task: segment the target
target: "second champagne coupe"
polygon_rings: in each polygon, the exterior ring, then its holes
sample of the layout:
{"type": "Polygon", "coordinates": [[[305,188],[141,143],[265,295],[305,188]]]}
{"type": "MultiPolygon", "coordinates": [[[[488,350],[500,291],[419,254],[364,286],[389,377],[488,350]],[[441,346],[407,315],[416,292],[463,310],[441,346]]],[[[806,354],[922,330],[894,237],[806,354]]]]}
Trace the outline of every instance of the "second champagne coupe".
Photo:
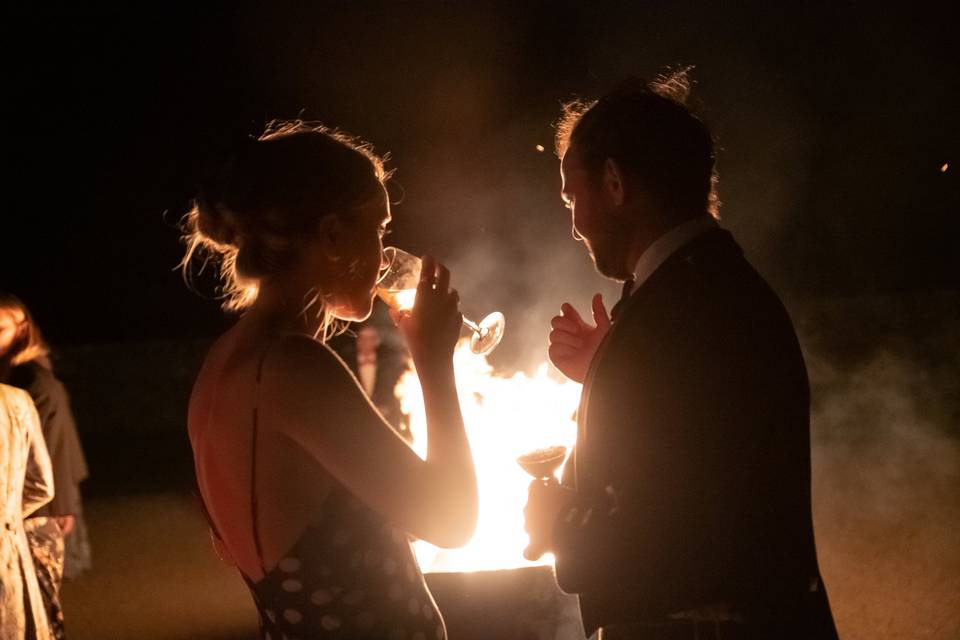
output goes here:
{"type": "MultiPolygon", "coordinates": [[[[535,450],[519,456],[516,461],[530,476],[537,480],[556,483],[555,474],[566,458],[567,450],[566,446],[558,445],[535,450]]],[[[539,543],[532,542],[524,551],[524,556],[527,560],[534,561],[543,555],[544,551],[539,543]]]]}
{"type": "MultiPolygon", "coordinates": [[[[388,265],[377,285],[377,295],[390,307],[396,310],[409,310],[413,306],[421,271],[421,259],[395,247],[385,247],[384,252],[388,265]]],[[[493,312],[485,317],[478,324],[464,317],[463,324],[473,332],[470,345],[472,352],[479,355],[489,354],[499,343],[504,333],[505,319],[501,312],[493,312]]]]}

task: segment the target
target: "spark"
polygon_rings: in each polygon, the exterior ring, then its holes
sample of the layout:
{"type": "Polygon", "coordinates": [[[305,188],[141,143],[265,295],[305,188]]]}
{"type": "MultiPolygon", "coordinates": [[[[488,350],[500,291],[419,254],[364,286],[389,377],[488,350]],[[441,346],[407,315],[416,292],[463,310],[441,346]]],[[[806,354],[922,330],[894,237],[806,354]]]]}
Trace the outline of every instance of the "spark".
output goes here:
{"type": "Polygon", "coordinates": [[[949,167],[949,165],[948,163],[944,163],[941,167],[940,169],[941,173],[946,173],[949,167]]]}
{"type": "Polygon", "coordinates": [[[538,143],[535,147],[536,151],[539,152],[544,152],[545,148],[543,145],[539,144],[538,143]]]}

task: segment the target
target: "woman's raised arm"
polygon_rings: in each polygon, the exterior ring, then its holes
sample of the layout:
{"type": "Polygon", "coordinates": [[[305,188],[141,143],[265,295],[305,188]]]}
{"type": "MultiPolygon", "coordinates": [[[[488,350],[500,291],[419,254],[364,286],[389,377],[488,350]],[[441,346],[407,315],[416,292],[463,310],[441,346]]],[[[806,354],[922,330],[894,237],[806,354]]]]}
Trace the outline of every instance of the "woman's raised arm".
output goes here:
{"type": "Polygon", "coordinates": [[[475,473],[456,394],[451,363],[449,374],[443,376],[439,371],[422,380],[428,425],[428,456],[424,462],[383,419],[361,390],[345,365],[330,349],[306,337],[290,336],[280,341],[271,349],[264,362],[259,407],[260,425],[283,432],[310,453],[332,476],[397,527],[443,548],[465,545],[474,531],[477,514],[477,495],[475,473]]]}

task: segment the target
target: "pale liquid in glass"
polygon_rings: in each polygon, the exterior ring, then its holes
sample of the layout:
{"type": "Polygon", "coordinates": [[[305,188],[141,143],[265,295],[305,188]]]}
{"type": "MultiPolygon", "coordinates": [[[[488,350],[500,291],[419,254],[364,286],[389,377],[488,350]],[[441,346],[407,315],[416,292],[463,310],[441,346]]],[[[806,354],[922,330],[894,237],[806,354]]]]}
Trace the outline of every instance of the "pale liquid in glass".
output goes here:
{"type": "Polygon", "coordinates": [[[403,289],[399,290],[391,289],[377,288],[376,295],[386,304],[391,308],[398,311],[406,311],[412,309],[416,295],[416,289],[403,289]]]}
{"type": "MultiPolygon", "coordinates": [[[[398,311],[408,311],[412,309],[416,296],[416,288],[420,279],[421,259],[395,247],[387,247],[383,249],[387,266],[382,274],[375,294],[391,308],[398,311]]],[[[462,319],[464,325],[473,332],[470,343],[471,350],[476,354],[485,355],[495,348],[503,335],[505,322],[502,312],[492,312],[479,323],[475,323],[466,318],[462,319]]]]}

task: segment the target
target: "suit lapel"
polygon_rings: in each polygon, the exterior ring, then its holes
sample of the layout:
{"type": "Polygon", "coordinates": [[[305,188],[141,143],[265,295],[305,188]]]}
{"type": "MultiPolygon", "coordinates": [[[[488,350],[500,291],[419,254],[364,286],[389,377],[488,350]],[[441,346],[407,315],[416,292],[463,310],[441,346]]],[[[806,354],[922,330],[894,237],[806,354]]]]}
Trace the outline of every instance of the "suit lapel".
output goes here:
{"type": "Polygon", "coordinates": [[[617,319],[601,342],[591,362],[586,375],[577,414],[578,431],[576,449],[580,451],[579,460],[585,459],[585,447],[588,447],[589,427],[588,421],[589,407],[595,380],[604,363],[605,356],[616,339],[618,330],[622,331],[626,322],[636,322],[636,315],[633,311],[656,287],[656,283],[680,261],[689,260],[703,247],[711,243],[722,242],[732,244],[737,250],[742,252],[727,230],[718,228],[706,232],[695,238],[672,255],[626,299],[622,301],[617,319]]]}
{"type": "MultiPolygon", "coordinates": [[[[593,384],[596,374],[602,363],[604,356],[610,345],[620,323],[614,321],[606,335],[598,346],[589,366],[584,382],[577,414],[577,421],[578,425],[576,449],[580,451],[580,455],[582,458],[584,448],[588,443],[587,420],[590,398],[593,388],[593,384]]],[[[627,306],[639,293],[641,288],[634,292],[630,298],[622,301],[621,306],[627,306]]],[[[618,317],[622,320],[623,315],[621,311],[618,317]]]]}

